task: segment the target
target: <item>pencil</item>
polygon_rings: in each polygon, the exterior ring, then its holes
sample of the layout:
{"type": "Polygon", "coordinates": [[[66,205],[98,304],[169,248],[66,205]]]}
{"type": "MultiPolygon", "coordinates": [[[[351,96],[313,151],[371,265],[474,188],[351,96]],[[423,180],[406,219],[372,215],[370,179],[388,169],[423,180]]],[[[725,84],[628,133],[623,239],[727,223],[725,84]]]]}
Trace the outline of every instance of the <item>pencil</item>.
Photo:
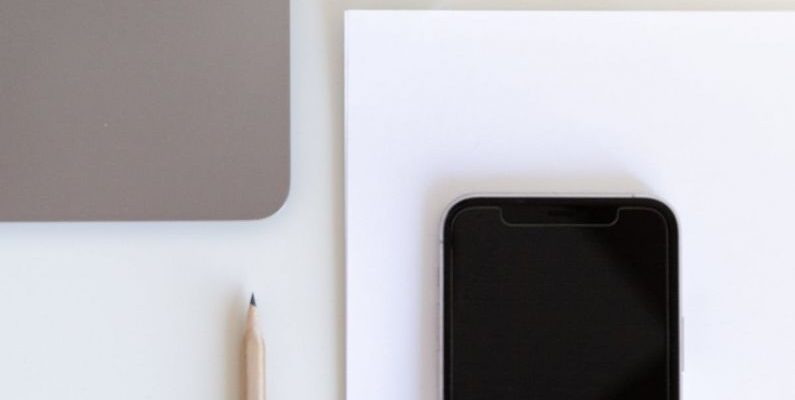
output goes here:
{"type": "Polygon", "coordinates": [[[243,400],[265,400],[264,363],[264,342],[258,325],[256,301],[253,292],[248,310],[244,339],[244,393],[243,400]]]}

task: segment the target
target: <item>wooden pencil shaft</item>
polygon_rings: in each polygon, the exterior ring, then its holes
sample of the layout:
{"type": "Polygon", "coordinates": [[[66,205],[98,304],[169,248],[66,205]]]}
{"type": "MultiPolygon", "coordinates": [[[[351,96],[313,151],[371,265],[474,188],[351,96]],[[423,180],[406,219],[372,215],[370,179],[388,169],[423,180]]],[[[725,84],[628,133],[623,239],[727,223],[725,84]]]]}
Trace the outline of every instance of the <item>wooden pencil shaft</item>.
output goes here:
{"type": "Polygon", "coordinates": [[[244,337],[244,366],[245,370],[244,374],[244,400],[265,400],[264,361],[265,350],[261,333],[257,325],[256,306],[251,305],[248,312],[245,336],[244,337]]]}

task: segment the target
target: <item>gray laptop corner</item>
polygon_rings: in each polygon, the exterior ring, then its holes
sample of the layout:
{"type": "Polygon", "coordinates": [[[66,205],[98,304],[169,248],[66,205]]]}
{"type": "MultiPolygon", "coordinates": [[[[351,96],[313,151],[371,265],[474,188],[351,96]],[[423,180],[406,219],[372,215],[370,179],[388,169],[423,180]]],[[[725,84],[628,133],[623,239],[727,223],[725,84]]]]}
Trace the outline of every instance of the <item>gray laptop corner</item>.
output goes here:
{"type": "Polygon", "coordinates": [[[233,0],[229,2],[167,0],[151,2],[89,0],[77,2],[49,0],[5,0],[0,7],[0,221],[109,220],[178,220],[253,219],[269,216],[282,206],[289,190],[290,170],[289,0],[233,0]]]}

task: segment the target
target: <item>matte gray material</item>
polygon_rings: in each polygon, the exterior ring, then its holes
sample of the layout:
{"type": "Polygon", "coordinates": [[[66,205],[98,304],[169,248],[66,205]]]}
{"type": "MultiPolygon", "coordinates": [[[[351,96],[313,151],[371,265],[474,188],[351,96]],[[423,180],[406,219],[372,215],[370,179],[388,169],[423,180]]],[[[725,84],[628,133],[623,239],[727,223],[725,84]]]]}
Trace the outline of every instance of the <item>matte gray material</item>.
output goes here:
{"type": "Polygon", "coordinates": [[[268,216],[281,207],[289,189],[289,0],[170,0],[148,1],[106,0],[1,0],[0,5],[0,220],[109,220],[248,219],[268,216]]]}

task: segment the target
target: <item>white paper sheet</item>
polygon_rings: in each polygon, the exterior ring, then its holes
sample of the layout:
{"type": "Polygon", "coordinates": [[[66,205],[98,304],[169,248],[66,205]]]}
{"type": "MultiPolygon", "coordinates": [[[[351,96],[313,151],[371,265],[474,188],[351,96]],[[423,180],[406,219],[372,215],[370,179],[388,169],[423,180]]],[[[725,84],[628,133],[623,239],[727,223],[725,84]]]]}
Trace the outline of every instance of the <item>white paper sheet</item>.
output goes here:
{"type": "Polygon", "coordinates": [[[459,12],[355,11],[346,14],[347,389],[349,400],[431,400],[437,396],[437,325],[439,222],[446,205],[461,194],[475,192],[635,192],[655,195],[672,205],[678,215],[681,232],[682,303],[685,320],[684,399],[790,399],[795,397],[795,315],[795,267],[792,255],[793,200],[795,172],[795,14],[756,12],[459,12]]]}

